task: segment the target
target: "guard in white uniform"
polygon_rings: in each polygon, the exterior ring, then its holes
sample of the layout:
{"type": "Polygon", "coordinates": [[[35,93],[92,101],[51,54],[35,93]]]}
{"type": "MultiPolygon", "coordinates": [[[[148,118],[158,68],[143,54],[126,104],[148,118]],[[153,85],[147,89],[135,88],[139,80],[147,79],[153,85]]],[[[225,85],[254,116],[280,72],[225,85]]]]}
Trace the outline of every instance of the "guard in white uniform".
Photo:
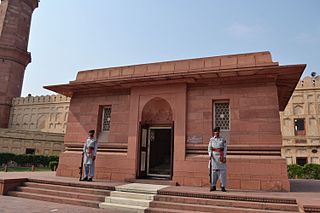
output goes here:
{"type": "Polygon", "coordinates": [[[216,189],[216,183],[219,178],[221,182],[221,190],[225,192],[226,191],[225,186],[226,188],[226,173],[227,169],[226,164],[227,146],[226,141],[223,137],[220,136],[220,127],[216,127],[214,130],[214,136],[210,139],[208,147],[208,153],[210,158],[209,165],[209,169],[211,169],[210,173],[211,177],[211,183],[210,191],[215,191],[216,189]]]}
{"type": "Polygon", "coordinates": [[[85,143],[84,144],[83,151],[84,159],[83,159],[85,170],[85,177],[81,180],[84,181],[92,181],[92,179],[94,176],[94,162],[96,158],[97,148],[97,141],[94,137],[95,132],[94,130],[90,130],[89,133],[89,135],[85,143]]]}

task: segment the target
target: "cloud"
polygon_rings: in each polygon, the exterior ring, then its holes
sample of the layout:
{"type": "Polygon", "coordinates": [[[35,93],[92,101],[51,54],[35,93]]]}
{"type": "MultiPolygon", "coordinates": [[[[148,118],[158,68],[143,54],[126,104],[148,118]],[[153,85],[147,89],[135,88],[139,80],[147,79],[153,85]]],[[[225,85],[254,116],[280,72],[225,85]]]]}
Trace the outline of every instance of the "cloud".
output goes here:
{"type": "Polygon", "coordinates": [[[226,29],[227,33],[232,36],[236,37],[240,37],[255,36],[261,34],[262,34],[266,31],[265,30],[262,26],[256,25],[252,25],[252,26],[244,24],[238,23],[234,23],[236,24],[233,24],[226,29]]]}

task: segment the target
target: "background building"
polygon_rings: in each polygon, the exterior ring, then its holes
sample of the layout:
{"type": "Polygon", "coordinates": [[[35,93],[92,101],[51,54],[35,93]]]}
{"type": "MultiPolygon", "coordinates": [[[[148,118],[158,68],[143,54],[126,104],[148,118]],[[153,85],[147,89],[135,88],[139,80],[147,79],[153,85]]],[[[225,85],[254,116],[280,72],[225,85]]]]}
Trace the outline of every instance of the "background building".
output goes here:
{"type": "Polygon", "coordinates": [[[0,128],[0,153],[6,153],[25,154],[48,155],[59,155],[64,149],[63,142],[64,134],[50,133],[40,132],[34,131],[16,130],[0,128]]]}
{"type": "Polygon", "coordinates": [[[61,95],[54,95],[50,96],[20,97],[13,99],[12,104],[9,122],[9,128],[0,128],[0,152],[10,152],[18,154],[28,154],[51,155],[59,155],[64,149],[63,139],[66,128],[70,99],[61,95]]]}
{"type": "Polygon", "coordinates": [[[282,156],[286,158],[288,164],[298,164],[303,165],[307,163],[313,163],[320,164],[320,76],[308,77],[300,80],[285,110],[280,113],[281,119],[281,126],[283,139],[282,156]]]}
{"type": "Polygon", "coordinates": [[[22,97],[14,98],[12,104],[9,123],[9,128],[19,130],[24,130],[45,132],[56,133],[65,133],[68,113],[69,110],[70,98],[62,95],[53,95],[51,96],[36,96],[22,97]]]}

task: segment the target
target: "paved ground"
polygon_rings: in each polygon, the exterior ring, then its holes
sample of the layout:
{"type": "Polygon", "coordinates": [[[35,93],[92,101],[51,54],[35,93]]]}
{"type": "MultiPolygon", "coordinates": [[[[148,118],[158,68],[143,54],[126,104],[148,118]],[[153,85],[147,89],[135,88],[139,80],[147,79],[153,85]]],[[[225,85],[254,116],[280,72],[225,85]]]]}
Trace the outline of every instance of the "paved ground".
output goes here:
{"type": "MultiPolygon", "coordinates": [[[[0,196],[0,213],[43,213],[47,212],[80,213],[108,212],[105,210],[74,206],[75,205],[58,204],[49,202],[39,201],[13,197],[0,196]]],[[[295,198],[300,205],[320,205],[320,180],[290,180],[291,186],[291,192],[288,193],[284,192],[248,192],[233,190],[229,190],[228,194],[251,196],[276,197],[283,198],[295,198]]],[[[60,177],[56,177],[54,172],[7,172],[9,173],[0,172],[0,179],[23,178],[35,178],[68,182],[78,182],[78,179],[74,178],[60,177]]],[[[210,193],[207,188],[196,187],[170,186],[165,189],[185,192],[210,193]]],[[[112,182],[104,180],[95,180],[95,182],[90,183],[86,182],[85,184],[115,186],[125,184],[121,182],[112,182]]],[[[223,193],[218,191],[216,193],[223,193]]]]}
{"type": "Polygon", "coordinates": [[[0,180],[3,179],[8,179],[25,178],[44,179],[46,180],[59,181],[88,185],[110,186],[115,186],[124,184],[123,182],[119,182],[106,180],[95,180],[92,182],[79,182],[79,178],[74,178],[57,176],[56,177],[55,172],[48,172],[0,172],[0,180]]]}
{"type": "Polygon", "coordinates": [[[49,202],[33,200],[14,197],[4,196],[0,196],[0,213],[103,213],[107,213],[109,212],[105,210],[92,208],[76,206],[72,205],[61,204],[49,202]]]}
{"type": "MultiPolygon", "coordinates": [[[[5,196],[0,196],[0,213],[97,213],[102,212],[106,213],[111,212],[104,209],[98,209],[94,208],[63,204],[27,199],[15,197],[5,196]]],[[[65,177],[59,177],[55,176],[55,172],[0,172],[0,179],[30,178],[36,178],[50,180],[55,180],[67,182],[75,182],[80,183],[78,179],[65,177]]],[[[109,186],[123,184],[122,182],[111,182],[104,180],[97,180],[93,182],[86,182],[82,184],[99,185],[107,185],[109,186]]]]}

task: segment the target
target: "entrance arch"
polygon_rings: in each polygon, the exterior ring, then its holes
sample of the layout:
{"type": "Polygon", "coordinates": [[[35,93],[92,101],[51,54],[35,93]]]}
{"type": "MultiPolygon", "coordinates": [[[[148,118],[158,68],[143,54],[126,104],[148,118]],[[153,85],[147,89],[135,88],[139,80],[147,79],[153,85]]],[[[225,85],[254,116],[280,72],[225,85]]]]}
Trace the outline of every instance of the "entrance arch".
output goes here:
{"type": "Polygon", "coordinates": [[[156,97],[152,99],[146,103],[142,111],[142,115],[141,122],[144,124],[152,125],[156,125],[171,124],[173,120],[172,110],[170,105],[165,99],[156,97]]]}
{"type": "Polygon", "coordinates": [[[170,179],[172,178],[173,158],[173,115],[171,107],[169,103],[165,99],[156,97],[150,100],[146,103],[142,111],[141,118],[140,128],[140,132],[139,161],[139,167],[138,178],[163,178],[170,179]]]}

